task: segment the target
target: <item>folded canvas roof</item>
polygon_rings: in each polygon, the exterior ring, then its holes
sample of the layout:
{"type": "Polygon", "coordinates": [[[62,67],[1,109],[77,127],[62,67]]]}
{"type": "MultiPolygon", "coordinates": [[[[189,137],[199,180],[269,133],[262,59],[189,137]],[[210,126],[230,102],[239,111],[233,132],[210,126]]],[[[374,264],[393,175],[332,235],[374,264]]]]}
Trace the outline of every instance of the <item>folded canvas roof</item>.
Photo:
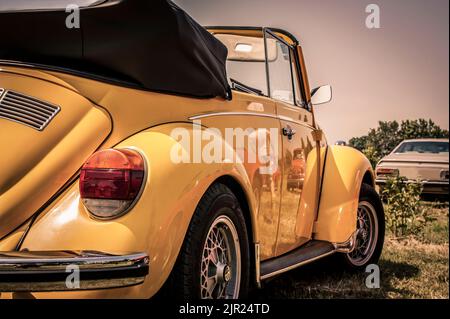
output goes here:
{"type": "Polygon", "coordinates": [[[0,7],[0,64],[19,62],[62,71],[80,73],[84,76],[91,76],[99,79],[146,90],[204,98],[217,97],[230,98],[230,92],[225,69],[227,53],[225,46],[181,9],[169,0],[66,0],[27,2],[19,0],[2,0],[0,7]],[[70,13],[65,12],[66,6],[74,3],[80,5],[80,28],[67,28],[66,20],[70,13]]]}

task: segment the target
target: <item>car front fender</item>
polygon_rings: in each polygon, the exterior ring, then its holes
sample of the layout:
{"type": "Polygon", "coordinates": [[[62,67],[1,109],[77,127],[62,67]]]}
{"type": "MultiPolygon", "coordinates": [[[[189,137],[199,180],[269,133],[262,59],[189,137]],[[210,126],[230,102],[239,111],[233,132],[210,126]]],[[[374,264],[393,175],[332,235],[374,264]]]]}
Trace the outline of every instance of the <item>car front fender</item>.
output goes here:
{"type": "Polygon", "coordinates": [[[329,146],[327,151],[319,206],[318,217],[315,227],[314,239],[328,241],[334,243],[341,243],[347,241],[356,230],[356,223],[359,194],[363,181],[368,174],[370,174],[370,182],[373,187],[373,171],[369,160],[360,152],[354,148],[342,146],[329,146]]]}

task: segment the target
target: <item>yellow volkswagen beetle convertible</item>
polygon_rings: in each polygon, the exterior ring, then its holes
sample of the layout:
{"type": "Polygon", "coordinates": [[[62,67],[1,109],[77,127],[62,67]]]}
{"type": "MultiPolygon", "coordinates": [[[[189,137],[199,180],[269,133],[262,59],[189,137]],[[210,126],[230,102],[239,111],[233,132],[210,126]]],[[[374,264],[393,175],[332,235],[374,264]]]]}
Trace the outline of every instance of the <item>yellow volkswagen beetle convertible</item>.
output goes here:
{"type": "Polygon", "coordinates": [[[158,294],[189,298],[240,298],[269,278],[332,254],[343,266],[358,270],[378,261],[384,238],[384,215],[382,205],[374,188],[374,177],[369,161],[359,152],[349,147],[328,145],[314,117],[313,106],[331,100],[331,87],[323,86],[310,91],[302,49],[294,35],[280,29],[257,27],[202,27],[169,0],[70,1],[72,9],[67,12],[66,1],[58,0],[46,7],[29,4],[25,9],[11,0],[0,12],[0,111],[0,298],[22,297],[51,298],[148,298],[158,294]]]}

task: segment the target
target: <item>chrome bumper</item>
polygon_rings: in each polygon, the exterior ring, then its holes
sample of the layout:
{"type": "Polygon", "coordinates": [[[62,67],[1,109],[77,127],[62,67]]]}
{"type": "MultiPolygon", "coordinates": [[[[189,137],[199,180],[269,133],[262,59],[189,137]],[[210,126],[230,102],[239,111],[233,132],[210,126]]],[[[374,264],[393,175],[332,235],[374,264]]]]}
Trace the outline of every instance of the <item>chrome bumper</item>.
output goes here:
{"type": "MultiPolygon", "coordinates": [[[[424,180],[426,181],[420,181],[421,184],[425,186],[449,186],[449,181],[428,181],[424,180]]],[[[382,185],[386,184],[387,180],[385,179],[376,179],[376,181],[375,181],[377,185],[382,185]]],[[[417,183],[417,180],[406,180],[405,183],[417,183]]]]}
{"type": "Polygon", "coordinates": [[[132,286],[142,283],[149,272],[149,259],[146,253],[137,253],[121,255],[115,255],[91,251],[54,251],[34,252],[22,251],[20,252],[0,252],[0,292],[26,292],[53,291],[69,291],[114,288],[132,286]]]}

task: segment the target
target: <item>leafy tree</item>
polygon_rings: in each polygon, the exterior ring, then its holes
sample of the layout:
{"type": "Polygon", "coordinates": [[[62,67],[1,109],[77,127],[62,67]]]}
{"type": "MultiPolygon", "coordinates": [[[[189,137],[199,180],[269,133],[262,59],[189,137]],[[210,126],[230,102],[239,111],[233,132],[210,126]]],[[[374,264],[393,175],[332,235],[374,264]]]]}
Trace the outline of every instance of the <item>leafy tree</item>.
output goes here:
{"type": "Polygon", "coordinates": [[[400,124],[396,121],[380,121],[379,126],[375,129],[370,129],[367,135],[356,137],[350,139],[348,145],[358,149],[366,155],[374,167],[380,159],[390,153],[399,143],[405,139],[430,138],[449,138],[449,131],[442,129],[438,126],[430,119],[428,121],[424,119],[419,119],[417,120],[410,120],[402,121],[400,124]]]}
{"type": "Polygon", "coordinates": [[[350,139],[348,145],[350,145],[355,148],[361,151],[366,148],[366,147],[368,136],[363,136],[359,137],[354,137],[350,139]]]}
{"type": "Polygon", "coordinates": [[[427,121],[423,119],[419,119],[414,121],[408,120],[401,122],[400,133],[403,139],[426,138],[437,138],[448,137],[450,133],[446,130],[443,130],[432,121],[430,120],[427,121]]]}

